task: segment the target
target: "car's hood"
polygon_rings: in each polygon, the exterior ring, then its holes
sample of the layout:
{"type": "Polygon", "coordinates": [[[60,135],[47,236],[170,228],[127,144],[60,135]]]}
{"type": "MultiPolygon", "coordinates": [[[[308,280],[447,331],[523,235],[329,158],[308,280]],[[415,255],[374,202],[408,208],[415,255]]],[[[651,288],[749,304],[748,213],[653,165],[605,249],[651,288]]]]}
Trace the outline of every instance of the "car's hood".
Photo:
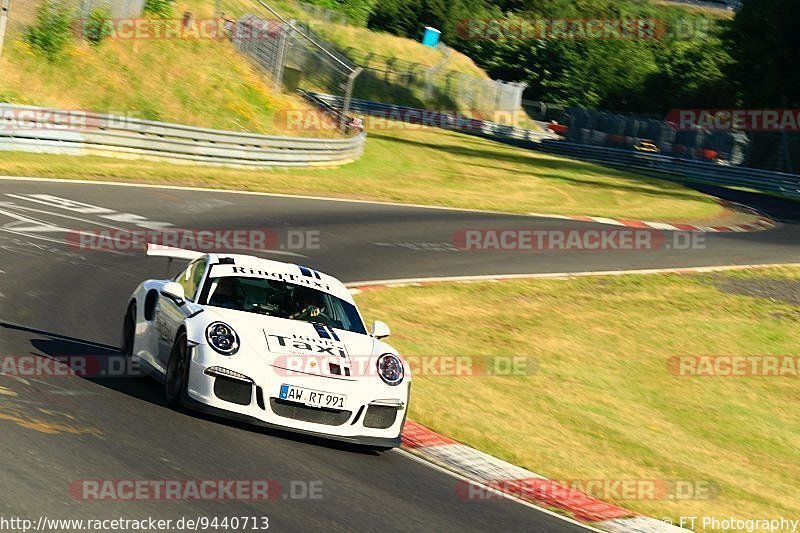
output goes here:
{"type": "Polygon", "coordinates": [[[372,365],[373,358],[383,353],[396,353],[390,346],[366,334],[355,333],[308,322],[266,316],[257,314],[214,307],[206,307],[205,322],[222,321],[233,327],[239,336],[243,354],[249,352],[264,359],[267,364],[294,372],[308,373],[345,379],[362,377],[372,365]]]}

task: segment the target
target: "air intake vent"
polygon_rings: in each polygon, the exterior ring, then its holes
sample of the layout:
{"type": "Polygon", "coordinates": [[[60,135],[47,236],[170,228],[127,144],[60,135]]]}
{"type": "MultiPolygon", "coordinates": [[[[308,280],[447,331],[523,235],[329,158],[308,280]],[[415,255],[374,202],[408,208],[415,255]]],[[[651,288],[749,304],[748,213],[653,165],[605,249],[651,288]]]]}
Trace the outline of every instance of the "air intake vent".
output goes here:
{"type": "Polygon", "coordinates": [[[334,426],[342,425],[350,419],[352,412],[344,410],[325,409],[309,407],[304,405],[275,398],[270,398],[270,407],[275,414],[282,417],[313,423],[334,426]]]}
{"type": "Polygon", "coordinates": [[[222,400],[241,405],[250,405],[252,398],[252,384],[243,382],[239,380],[221,376],[216,376],[214,383],[214,394],[222,400]]]}
{"type": "Polygon", "coordinates": [[[363,424],[365,427],[377,429],[386,429],[392,426],[395,422],[398,411],[397,407],[391,407],[375,405],[370,405],[367,410],[365,415],[363,424]]]}

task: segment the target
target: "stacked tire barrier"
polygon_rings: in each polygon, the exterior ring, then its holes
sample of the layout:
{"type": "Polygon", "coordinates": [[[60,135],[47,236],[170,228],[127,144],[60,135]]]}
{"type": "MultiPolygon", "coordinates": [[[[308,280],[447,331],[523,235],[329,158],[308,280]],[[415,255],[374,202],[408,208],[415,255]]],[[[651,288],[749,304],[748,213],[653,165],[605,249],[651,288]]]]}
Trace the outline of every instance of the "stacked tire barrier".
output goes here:
{"type": "Polygon", "coordinates": [[[338,165],[356,160],[363,152],[366,137],[364,133],[344,138],[314,138],[271,136],[203,128],[86,112],[60,110],[0,103],[0,151],[18,151],[72,155],[94,155],[161,160],[177,163],[205,164],[246,167],[274,167],[338,165]]]}
{"type": "MultiPolygon", "coordinates": [[[[475,119],[459,117],[444,113],[360,100],[353,100],[350,109],[353,113],[362,114],[453,130],[480,136],[508,144],[513,144],[557,155],[599,163],[608,166],[634,170],[638,172],[676,181],[691,181],[733,187],[741,187],[800,200],[800,175],[769,171],[745,167],[700,161],[622,149],[573,143],[555,139],[553,134],[532,131],[475,119]]],[[[314,98],[333,109],[341,109],[341,98],[317,93],[310,93],[314,98]]]]}

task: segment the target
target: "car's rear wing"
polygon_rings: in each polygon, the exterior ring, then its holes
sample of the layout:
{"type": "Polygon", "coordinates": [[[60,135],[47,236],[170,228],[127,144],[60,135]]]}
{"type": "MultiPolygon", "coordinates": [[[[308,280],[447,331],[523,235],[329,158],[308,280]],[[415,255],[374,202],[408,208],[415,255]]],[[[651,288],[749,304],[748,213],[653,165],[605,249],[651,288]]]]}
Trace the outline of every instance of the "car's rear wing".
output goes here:
{"type": "Polygon", "coordinates": [[[147,243],[146,256],[167,257],[171,259],[179,259],[192,261],[207,255],[203,252],[182,249],[151,243],[147,243]]]}

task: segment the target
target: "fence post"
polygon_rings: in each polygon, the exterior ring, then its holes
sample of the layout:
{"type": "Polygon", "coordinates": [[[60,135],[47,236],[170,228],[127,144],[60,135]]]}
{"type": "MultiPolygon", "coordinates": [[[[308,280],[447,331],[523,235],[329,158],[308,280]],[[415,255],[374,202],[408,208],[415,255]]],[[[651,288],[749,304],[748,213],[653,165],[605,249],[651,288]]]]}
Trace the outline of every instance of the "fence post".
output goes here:
{"type": "Polygon", "coordinates": [[[354,71],[349,74],[347,78],[347,84],[340,119],[340,127],[342,131],[346,131],[347,125],[347,114],[349,111],[355,79],[363,70],[361,67],[357,67],[354,71]]]}
{"type": "Polygon", "coordinates": [[[3,47],[6,30],[7,26],[7,22],[10,10],[10,4],[11,0],[0,0],[0,56],[2,56],[3,47]]]}
{"type": "Polygon", "coordinates": [[[390,78],[393,73],[395,69],[394,65],[396,61],[396,58],[392,57],[385,61],[386,70],[384,72],[384,83],[390,83],[390,78]]]}
{"type": "Polygon", "coordinates": [[[280,36],[278,46],[277,55],[274,68],[275,69],[273,74],[276,92],[280,92],[282,89],[283,74],[288,48],[288,43],[290,35],[293,31],[290,24],[288,25],[281,25],[280,36]]]}

